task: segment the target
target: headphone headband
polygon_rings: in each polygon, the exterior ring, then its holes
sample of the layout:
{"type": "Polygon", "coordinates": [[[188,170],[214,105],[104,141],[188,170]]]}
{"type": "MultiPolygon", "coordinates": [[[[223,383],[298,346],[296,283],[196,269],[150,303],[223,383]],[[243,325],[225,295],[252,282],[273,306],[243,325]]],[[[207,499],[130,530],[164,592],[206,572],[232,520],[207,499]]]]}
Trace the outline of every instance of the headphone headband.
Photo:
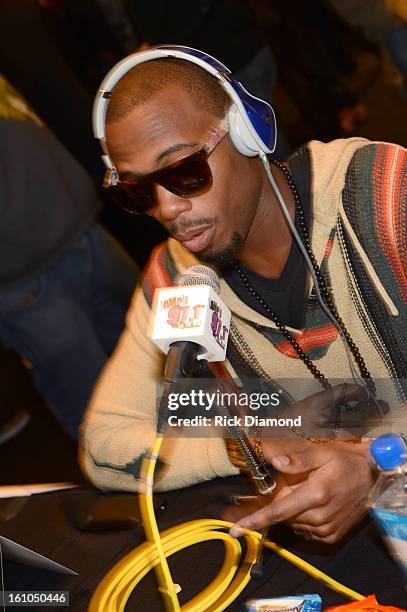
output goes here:
{"type": "Polygon", "coordinates": [[[275,150],[277,132],[274,111],[268,103],[248,93],[240,83],[231,79],[229,69],[213,57],[201,51],[185,46],[161,45],[128,56],[119,62],[107,73],[100,86],[94,102],[92,119],[94,136],[99,139],[103,152],[102,158],[107,168],[114,169],[114,164],[110,158],[106,142],[105,127],[106,112],[113,89],[123,76],[136,66],[145,62],[170,57],[181,59],[194,63],[214,76],[228,95],[232,102],[228,117],[231,138],[239,151],[245,155],[254,156],[263,153],[271,153],[275,150]]]}

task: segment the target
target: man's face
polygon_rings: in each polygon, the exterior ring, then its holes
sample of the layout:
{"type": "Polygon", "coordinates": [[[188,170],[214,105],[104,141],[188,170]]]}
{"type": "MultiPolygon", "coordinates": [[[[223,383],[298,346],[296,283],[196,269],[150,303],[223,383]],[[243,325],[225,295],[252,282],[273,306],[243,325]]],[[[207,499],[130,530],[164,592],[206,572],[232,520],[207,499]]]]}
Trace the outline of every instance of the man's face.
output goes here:
{"type": "MultiPolygon", "coordinates": [[[[148,212],[163,225],[171,235],[201,259],[220,265],[227,265],[243,247],[252,227],[263,185],[261,171],[258,160],[246,158],[237,151],[227,135],[209,157],[208,161],[213,177],[212,187],[201,196],[185,198],[174,194],[159,185],[154,185],[156,205],[148,212]]],[[[106,131],[108,150],[122,178],[138,177],[160,169],[200,150],[208,141],[213,128],[219,123],[219,119],[205,111],[197,109],[187,92],[179,86],[174,85],[166,88],[154,96],[148,103],[136,107],[121,121],[107,124],[106,131]]]]}

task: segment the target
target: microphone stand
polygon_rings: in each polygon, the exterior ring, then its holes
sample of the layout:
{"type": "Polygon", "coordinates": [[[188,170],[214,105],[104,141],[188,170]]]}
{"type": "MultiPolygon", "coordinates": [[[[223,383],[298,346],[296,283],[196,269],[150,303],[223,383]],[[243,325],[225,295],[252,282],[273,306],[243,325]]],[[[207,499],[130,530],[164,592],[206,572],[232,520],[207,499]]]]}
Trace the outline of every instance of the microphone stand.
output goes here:
{"type": "Polygon", "coordinates": [[[160,401],[158,411],[157,432],[162,433],[168,418],[168,396],[175,391],[180,378],[191,378],[200,374],[202,377],[206,372],[205,367],[207,363],[206,360],[199,360],[197,355],[202,354],[202,347],[194,342],[186,341],[177,341],[172,344],[166,358],[163,380],[163,390],[160,401]]]}
{"type": "MultiPolygon", "coordinates": [[[[198,356],[202,353],[202,346],[189,341],[179,341],[172,344],[168,353],[164,369],[163,384],[163,391],[158,409],[157,432],[162,435],[168,418],[168,396],[175,391],[180,378],[189,378],[198,377],[222,380],[222,387],[229,393],[233,393],[232,397],[238,397],[240,391],[222,362],[209,362],[203,359],[199,360],[198,356]]],[[[251,446],[246,434],[236,425],[232,424],[232,415],[228,407],[222,406],[223,411],[229,422],[228,427],[231,436],[237,444],[245,460],[249,473],[250,478],[258,493],[263,496],[271,493],[275,487],[275,482],[266,465],[258,457],[251,446]]],[[[265,527],[262,531],[262,537],[255,561],[252,565],[250,572],[251,577],[258,580],[263,578],[264,572],[263,560],[264,544],[269,530],[265,527]]],[[[171,598],[172,593],[166,593],[166,599],[171,598]]]]}
{"type": "MultiPolygon", "coordinates": [[[[267,468],[254,451],[245,433],[236,425],[227,425],[231,435],[237,444],[245,459],[253,483],[259,495],[268,495],[275,489],[275,483],[274,479],[267,468]]],[[[237,396],[241,393],[230,374],[222,362],[213,362],[211,363],[206,363],[206,366],[214,378],[221,379],[226,392],[235,394],[237,396]]],[[[222,406],[222,409],[228,418],[232,416],[228,407],[222,406]]]]}
{"type": "MultiPolygon", "coordinates": [[[[240,391],[222,362],[209,362],[203,359],[199,360],[198,355],[202,353],[202,346],[189,341],[179,341],[172,344],[166,360],[163,381],[163,390],[158,411],[157,431],[162,432],[165,426],[168,416],[168,396],[174,392],[180,378],[204,377],[220,379],[226,392],[238,396],[240,391]]],[[[275,481],[265,465],[257,456],[251,446],[247,436],[237,425],[229,424],[228,428],[231,436],[238,445],[247,465],[253,483],[259,495],[268,495],[275,489],[275,481]]],[[[221,406],[227,417],[233,417],[228,407],[221,406]]]]}
{"type": "MultiPolygon", "coordinates": [[[[260,460],[252,448],[246,435],[235,425],[229,425],[228,428],[244,457],[249,470],[251,480],[260,495],[268,495],[273,491],[276,485],[275,480],[268,470],[266,465],[260,460]]],[[[222,362],[205,363],[207,368],[214,377],[222,380],[227,392],[239,394],[239,389],[222,362]]],[[[266,526],[261,530],[262,536],[257,554],[256,559],[251,568],[250,573],[251,577],[256,580],[262,580],[264,576],[264,566],[263,559],[265,542],[268,536],[269,528],[266,526]]],[[[226,416],[231,416],[228,407],[223,407],[226,416]]]]}

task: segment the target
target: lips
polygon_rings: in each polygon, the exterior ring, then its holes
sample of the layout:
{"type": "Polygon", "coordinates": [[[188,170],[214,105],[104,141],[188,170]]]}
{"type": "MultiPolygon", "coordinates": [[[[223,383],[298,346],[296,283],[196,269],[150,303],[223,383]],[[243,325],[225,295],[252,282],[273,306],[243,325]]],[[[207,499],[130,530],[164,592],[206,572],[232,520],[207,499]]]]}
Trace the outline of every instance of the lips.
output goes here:
{"type": "Polygon", "coordinates": [[[194,230],[182,235],[177,235],[176,238],[186,248],[192,252],[198,252],[204,250],[208,245],[212,237],[214,230],[214,226],[205,226],[207,227],[193,229],[194,230]]]}

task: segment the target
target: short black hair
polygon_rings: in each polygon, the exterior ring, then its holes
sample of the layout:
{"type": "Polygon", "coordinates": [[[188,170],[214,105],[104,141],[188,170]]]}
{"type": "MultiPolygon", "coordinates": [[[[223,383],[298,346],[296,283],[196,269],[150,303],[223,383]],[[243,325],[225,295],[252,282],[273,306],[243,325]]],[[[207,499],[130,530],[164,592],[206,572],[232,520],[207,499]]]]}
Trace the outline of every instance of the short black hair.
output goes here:
{"type": "Polygon", "coordinates": [[[191,96],[198,109],[202,109],[221,119],[224,115],[228,104],[228,96],[216,78],[199,66],[186,60],[170,57],[151,60],[136,66],[123,76],[114,88],[107,109],[106,124],[124,119],[135,107],[147,103],[155,93],[159,92],[167,86],[176,84],[185,89],[191,96]]]}

